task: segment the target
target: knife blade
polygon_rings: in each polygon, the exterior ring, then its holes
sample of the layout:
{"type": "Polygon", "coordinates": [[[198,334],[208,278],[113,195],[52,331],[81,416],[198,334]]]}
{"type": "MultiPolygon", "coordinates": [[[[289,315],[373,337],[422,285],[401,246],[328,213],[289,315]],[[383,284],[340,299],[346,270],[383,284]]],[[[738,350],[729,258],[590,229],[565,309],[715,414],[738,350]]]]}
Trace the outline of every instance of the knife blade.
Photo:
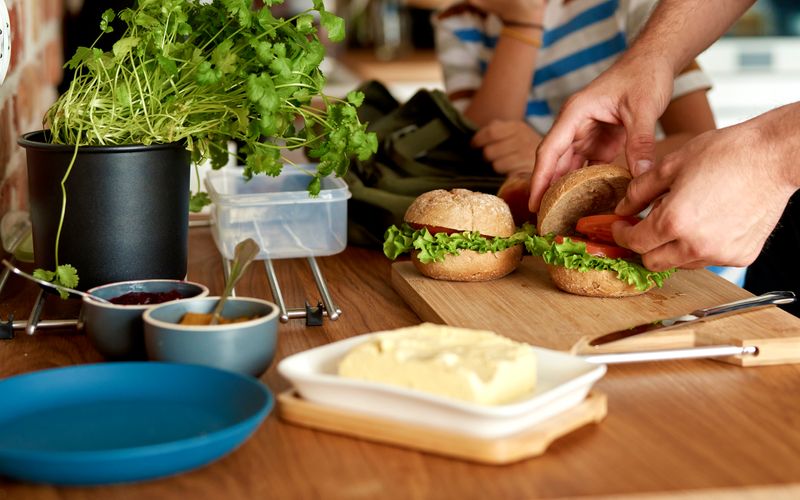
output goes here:
{"type": "Polygon", "coordinates": [[[773,291],[760,295],[712,307],[701,309],[676,317],[662,319],[642,324],[601,335],[589,341],[589,345],[595,347],[618,341],[627,338],[649,332],[674,328],[744,310],[772,305],[787,304],[795,301],[795,293],[791,291],[773,291]]]}

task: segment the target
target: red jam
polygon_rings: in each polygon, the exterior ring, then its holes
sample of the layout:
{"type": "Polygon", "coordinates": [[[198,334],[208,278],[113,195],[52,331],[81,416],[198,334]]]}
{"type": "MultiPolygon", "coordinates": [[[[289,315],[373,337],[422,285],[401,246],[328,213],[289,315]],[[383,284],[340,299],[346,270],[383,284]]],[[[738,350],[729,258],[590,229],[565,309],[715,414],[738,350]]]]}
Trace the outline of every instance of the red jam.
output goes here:
{"type": "Polygon", "coordinates": [[[177,290],[171,290],[166,292],[129,292],[117,297],[110,299],[111,303],[119,305],[142,305],[157,304],[183,298],[177,290]]]}

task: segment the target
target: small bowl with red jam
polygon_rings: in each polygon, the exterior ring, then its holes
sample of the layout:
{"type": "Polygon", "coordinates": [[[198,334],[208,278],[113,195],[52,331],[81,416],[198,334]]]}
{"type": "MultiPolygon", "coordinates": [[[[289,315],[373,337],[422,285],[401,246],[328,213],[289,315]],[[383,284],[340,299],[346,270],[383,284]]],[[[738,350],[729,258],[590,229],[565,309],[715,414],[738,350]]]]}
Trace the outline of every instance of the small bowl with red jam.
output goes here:
{"type": "Polygon", "coordinates": [[[82,318],[87,335],[96,349],[107,359],[146,359],[142,315],[145,310],[156,305],[189,298],[206,297],[209,292],[207,287],[198,283],[168,279],[151,279],[120,282],[100,286],[87,290],[91,295],[106,299],[110,303],[105,303],[87,298],[83,298],[82,318]]]}

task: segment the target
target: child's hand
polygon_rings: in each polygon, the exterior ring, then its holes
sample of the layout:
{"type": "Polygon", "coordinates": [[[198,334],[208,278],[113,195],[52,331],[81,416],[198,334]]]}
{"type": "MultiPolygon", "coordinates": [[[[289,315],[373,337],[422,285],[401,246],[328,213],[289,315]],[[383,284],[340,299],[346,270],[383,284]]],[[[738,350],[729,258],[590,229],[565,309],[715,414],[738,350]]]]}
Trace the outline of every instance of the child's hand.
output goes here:
{"type": "Polygon", "coordinates": [[[547,0],[469,0],[470,4],[484,11],[495,15],[506,21],[522,23],[541,23],[544,10],[547,0]]]}
{"type": "Polygon", "coordinates": [[[536,223],[536,215],[530,212],[528,206],[528,201],[530,197],[530,187],[531,171],[518,171],[509,175],[498,191],[497,196],[501,198],[506,202],[510,209],[516,225],[520,226],[526,222],[536,223]]]}
{"type": "Polygon", "coordinates": [[[528,124],[520,120],[505,121],[501,120],[494,120],[477,132],[472,139],[472,147],[483,148],[483,155],[486,160],[492,163],[494,169],[497,173],[506,174],[521,170],[531,172],[534,166],[536,150],[542,139],[528,124]]]}

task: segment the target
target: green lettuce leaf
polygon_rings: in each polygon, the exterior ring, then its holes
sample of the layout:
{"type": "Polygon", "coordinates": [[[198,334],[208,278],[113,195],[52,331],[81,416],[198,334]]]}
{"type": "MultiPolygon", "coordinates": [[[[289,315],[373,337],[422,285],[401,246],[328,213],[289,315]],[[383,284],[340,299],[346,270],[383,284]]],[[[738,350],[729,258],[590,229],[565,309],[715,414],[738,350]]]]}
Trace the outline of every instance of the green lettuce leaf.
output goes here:
{"type": "Polygon", "coordinates": [[[552,265],[557,265],[583,272],[590,270],[604,270],[615,271],[619,279],[641,290],[647,290],[652,285],[662,287],[665,280],[674,273],[675,269],[659,272],[650,271],[639,262],[622,259],[614,259],[596,256],[587,253],[585,244],[581,242],[576,242],[567,237],[564,238],[562,243],[555,242],[553,234],[545,236],[532,235],[525,241],[526,249],[533,255],[541,256],[546,263],[552,265]]]}
{"type": "Polygon", "coordinates": [[[481,253],[502,251],[516,245],[525,243],[527,238],[535,234],[535,229],[531,224],[526,224],[514,234],[508,237],[486,237],[477,232],[468,231],[450,234],[442,233],[431,234],[427,228],[416,230],[404,223],[400,228],[393,225],[384,233],[384,254],[393,261],[401,254],[417,250],[419,260],[424,263],[439,262],[445,259],[446,255],[458,255],[463,250],[470,250],[481,253]]]}
{"type": "Polygon", "coordinates": [[[425,228],[416,230],[404,223],[400,228],[393,225],[384,234],[384,254],[393,261],[402,254],[418,250],[417,258],[423,263],[440,262],[448,255],[458,255],[463,250],[471,250],[481,253],[501,251],[518,244],[523,243],[528,252],[535,256],[542,257],[547,264],[561,266],[583,272],[590,270],[604,270],[615,271],[619,279],[641,290],[647,290],[652,285],[661,287],[666,279],[674,273],[675,269],[659,272],[647,270],[640,262],[622,259],[614,259],[587,254],[585,244],[565,237],[562,243],[557,243],[553,234],[542,236],[536,234],[534,225],[526,224],[516,233],[507,238],[482,236],[479,232],[466,232],[449,234],[443,233],[432,234],[425,228]]]}

